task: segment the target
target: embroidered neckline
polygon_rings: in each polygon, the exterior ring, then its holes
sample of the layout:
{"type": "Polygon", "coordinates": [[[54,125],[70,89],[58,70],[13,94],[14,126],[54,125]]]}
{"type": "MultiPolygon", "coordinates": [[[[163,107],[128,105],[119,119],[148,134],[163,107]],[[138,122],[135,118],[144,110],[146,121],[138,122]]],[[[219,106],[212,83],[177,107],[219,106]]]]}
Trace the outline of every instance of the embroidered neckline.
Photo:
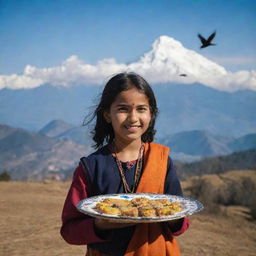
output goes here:
{"type": "Polygon", "coordinates": [[[141,173],[142,167],[143,157],[144,147],[144,143],[142,143],[140,148],[138,157],[138,161],[136,161],[136,168],[134,176],[134,183],[132,187],[129,186],[126,180],[126,179],[122,165],[122,162],[118,159],[116,151],[115,145],[113,142],[112,148],[114,153],[115,159],[117,166],[118,167],[122,182],[124,187],[125,193],[134,193],[138,184],[141,173]]]}
{"type": "MultiPolygon", "coordinates": [[[[124,162],[120,160],[119,161],[126,166],[126,168],[130,170],[131,169],[135,166],[138,160],[138,159],[134,160],[124,162]]],[[[108,147],[110,151],[113,155],[114,158],[116,158],[113,146],[113,143],[110,143],[108,146],[108,147]]]]}

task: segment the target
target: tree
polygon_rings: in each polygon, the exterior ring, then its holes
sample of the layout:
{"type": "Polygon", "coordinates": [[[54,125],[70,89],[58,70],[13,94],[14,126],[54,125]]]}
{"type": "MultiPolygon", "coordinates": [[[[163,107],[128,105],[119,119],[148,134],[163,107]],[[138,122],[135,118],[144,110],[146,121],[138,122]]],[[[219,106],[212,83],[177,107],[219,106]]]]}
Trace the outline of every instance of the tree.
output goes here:
{"type": "Polygon", "coordinates": [[[5,171],[1,173],[0,176],[0,181],[10,181],[11,180],[11,176],[6,172],[8,171],[5,171]]]}

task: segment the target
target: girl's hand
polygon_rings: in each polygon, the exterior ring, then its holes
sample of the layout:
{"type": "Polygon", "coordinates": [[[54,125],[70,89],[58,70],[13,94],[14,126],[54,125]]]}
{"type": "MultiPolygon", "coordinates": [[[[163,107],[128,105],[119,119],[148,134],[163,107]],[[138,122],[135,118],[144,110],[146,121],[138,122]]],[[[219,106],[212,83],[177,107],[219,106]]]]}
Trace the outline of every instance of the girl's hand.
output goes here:
{"type": "Polygon", "coordinates": [[[110,222],[112,221],[96,218],[95,219],[94,224],[96,229],[98,230],[102,230],[115,229],[127,227],[135,225],[134,223],[122,223],[110,222]]]}

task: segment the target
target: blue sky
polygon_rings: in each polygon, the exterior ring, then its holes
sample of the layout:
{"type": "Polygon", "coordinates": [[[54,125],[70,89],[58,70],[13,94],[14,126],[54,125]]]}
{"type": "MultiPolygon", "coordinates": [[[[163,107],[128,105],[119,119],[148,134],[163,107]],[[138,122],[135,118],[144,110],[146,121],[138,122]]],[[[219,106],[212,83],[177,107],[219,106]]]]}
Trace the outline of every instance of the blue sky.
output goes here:
{"type": "Polygon", "coordinates": [[[219,64],[232,71],[244,69],[256,69],[256,1],[252,0],[245,1],[233,0],[220,1],[184,0],[170,1],[157,0],[153,1],[147,0],[111,0],[105,1],[97,0],[0,0],[0,74],[5,75],[23,72],[24,67],[28,64],[40,68],[57,66],[71,55],[75,55],[87,63],[94,64],[99,60],[114,57],[117,62],[128,63],[136,60],[151,49],[153,41],[163,34],[172,37],[179,41],[187,48],[198,52],[204,56],[216,60],[219,64]],[[199,32],[206,36],[216,29],[217,33],[215,40],[217,46],[207,48],[203,50],[199,49],[200,44],[196,34],[199,32]]]}

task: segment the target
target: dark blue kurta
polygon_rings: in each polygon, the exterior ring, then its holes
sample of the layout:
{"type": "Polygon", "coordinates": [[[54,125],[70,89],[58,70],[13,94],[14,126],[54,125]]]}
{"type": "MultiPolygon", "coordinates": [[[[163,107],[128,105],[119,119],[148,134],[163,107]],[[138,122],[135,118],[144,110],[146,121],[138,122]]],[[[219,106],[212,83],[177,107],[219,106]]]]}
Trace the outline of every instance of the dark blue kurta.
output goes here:
{"type": "MultiPolygon", "coordinates": [[[[81,158],[81,162],[85,168],[86,175],[90,181],[91,187],[91,196],[99,195],[103,194],[124,193],[124,190],[121,178],[115,159],[112,154],[108,145],[103,147],[94,153],[86,157],[81,158]]],[[[88,246],[103,253],[108,254],[115,256],[123,256],[136,226],[131,227],[123,228],[110,231],[110,235],[111,239],[107,242],[95,243],[88,244],[88,246]]],[[[165,181],[164,192],[166,194],[178,195],[181,196],[182,192],[181,186],[171,159],[169,156],[168,160],[167,173],[165,181]]],[[[130,168],[127,168],[127,163],[122,163],[122,164],[127,182],[130,187],[133,185],[134,176],[136,165],[130,168]]]]}

